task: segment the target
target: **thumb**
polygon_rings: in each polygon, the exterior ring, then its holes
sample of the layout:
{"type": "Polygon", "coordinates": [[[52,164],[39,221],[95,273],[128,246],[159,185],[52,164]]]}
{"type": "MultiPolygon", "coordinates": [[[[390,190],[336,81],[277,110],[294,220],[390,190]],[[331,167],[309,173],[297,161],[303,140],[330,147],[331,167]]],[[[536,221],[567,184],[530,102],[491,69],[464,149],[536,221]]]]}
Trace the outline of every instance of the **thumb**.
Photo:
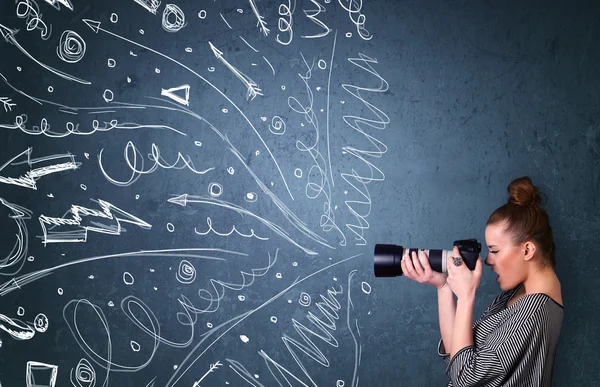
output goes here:
{"type": "Polygon", "coordinates": [[[482,267],[481,256],[478,256],[477,260],[476,258],[475,273],[479,276],[483,275],[482,274],[482,267]]]}

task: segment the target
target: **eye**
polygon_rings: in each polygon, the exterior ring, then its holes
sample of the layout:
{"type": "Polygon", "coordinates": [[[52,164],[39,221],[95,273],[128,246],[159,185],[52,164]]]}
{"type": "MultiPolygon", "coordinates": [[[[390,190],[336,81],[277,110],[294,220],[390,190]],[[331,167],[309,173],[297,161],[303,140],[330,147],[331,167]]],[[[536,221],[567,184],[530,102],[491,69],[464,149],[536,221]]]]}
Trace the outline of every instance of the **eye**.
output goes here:
{"type": "Polygon", "coordinates": [[[494,251],[489,251],[489,253],[494,254],[498,253],[498,250],[494,251]]]}

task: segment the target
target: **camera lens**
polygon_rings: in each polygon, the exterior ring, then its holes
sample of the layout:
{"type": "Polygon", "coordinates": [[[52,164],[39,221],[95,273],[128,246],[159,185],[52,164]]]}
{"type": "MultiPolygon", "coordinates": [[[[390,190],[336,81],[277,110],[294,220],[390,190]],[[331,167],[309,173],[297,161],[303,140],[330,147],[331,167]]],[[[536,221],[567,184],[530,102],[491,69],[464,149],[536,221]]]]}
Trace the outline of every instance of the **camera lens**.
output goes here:
{"type": "Polygon", "coordinates": [[[393,277],[402,275],[402,268],[400,263],[404,248],[400,246],[389,244],[376,244],[374,250],[374,272],[376,277],[393,277]]]}

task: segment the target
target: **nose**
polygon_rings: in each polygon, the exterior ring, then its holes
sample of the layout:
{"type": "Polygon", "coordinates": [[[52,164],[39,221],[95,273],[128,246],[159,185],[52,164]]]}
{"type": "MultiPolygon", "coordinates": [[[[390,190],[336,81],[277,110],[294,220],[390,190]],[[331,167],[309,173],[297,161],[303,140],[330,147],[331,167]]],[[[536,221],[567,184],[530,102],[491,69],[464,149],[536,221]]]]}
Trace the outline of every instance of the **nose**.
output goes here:
{"type": "Polygon", "coordinates": [[[492,263],[490,262],[490,258],[489,254],[487,255],[486,256],[484,263],[488,266],[492,266],[492,263]]]}

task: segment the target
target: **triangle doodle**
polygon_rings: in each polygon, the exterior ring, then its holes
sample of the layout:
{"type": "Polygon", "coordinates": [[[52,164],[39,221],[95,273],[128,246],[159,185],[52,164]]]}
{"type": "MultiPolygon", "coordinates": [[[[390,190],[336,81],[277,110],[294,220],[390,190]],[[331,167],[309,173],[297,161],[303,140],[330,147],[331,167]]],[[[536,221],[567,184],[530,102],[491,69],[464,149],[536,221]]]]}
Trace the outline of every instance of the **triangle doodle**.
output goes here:
{"type": "Polygon", "coordinates": [[[167,89],[161,89],[161,95],[166,96],[172,99],[177,102],[186,106],[189,106],[189,96],[190,86],[186,84],[180,86],[167,89]],[[183,90],[185,91],[185,98],[180,96],[175,93],[183,90]]]}

